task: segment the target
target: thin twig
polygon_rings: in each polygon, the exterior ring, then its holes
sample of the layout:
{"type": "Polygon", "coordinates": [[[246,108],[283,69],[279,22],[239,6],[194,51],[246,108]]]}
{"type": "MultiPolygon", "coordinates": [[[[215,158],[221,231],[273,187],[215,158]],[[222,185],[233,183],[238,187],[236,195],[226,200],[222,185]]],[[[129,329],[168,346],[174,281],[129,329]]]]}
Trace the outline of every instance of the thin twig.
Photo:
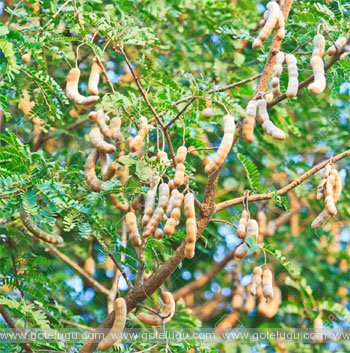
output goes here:
{"type": "MultiPolygon", "coordinates": [[[[248,202],[260,201],[265,200],[272,199],[275,194],[282,195],[295,188],[305,181],[310,177],[325,167],[331,161],[336,162],[342,159],[350,156],[350,150],[348,150],[331,158],[315,166],[292,182],[281,188],[275,192],[272,192],[264,194],[252,195],[247,198],[248,202]]],[[[215,212],[218,212],[224,209],[244,202],[244,197],[239,197],[234,199],[225,201],[220,203],[215,206],[215,212]]]]}

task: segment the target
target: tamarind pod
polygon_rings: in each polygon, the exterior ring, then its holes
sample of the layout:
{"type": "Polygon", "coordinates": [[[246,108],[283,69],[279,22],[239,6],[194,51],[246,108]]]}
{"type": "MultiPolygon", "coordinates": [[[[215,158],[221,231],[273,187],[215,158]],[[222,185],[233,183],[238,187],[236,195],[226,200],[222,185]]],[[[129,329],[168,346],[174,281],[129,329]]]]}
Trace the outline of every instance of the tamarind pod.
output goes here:
{"type": "Polygon", "coordinates": [[[298,78],[298,74],[297,61],[296,57],[292,54],[286,54],[285,59],[287,64],[288,74],[288,85],[286,93],[286,96],[289,98],[295,97],[297,95],[299,83],[298,78]]]}
{"type": "Polygon", "coordinates": [[[106,123],[110,120],[108,116],[107,116],[101,109],[96,112],[96,120],[98,127],[99,125],[100,131],[104,137],[109,138],[112,136],[110,129],[106,123]]]}
{"type": "Polygon", "coordinates": [[[240,245],[236,248],[234,255],[235,259],[242,259],[246,257],[248,253],[248,251],[244,243],[240,245]]]}
{"type": "Polygon", "coordinates": [[[339,199],[341,194],[342,188],[342,181],[340,176],[338,172],[334,167],[332,170],[331,168],[330,174],[334,176],[335,180],[333,193],[334,195],[334,200],[336,203],[339,199]]]}
{"type": "Polygon", "coordinates": [[[95,272],[95,262],[93,258],[94,257],[89,256],[86,260],[84,264],[84,268],[85,272],[89,274],[92,278],[94,276],[95,272]]]}
{"type": "Polygon", "coordinates": [[[177,223],[177,221],[173,218],[169,218],[166,222],[166,223],[164,227],[164,232],[166,235],[170,235],[174,234],[177,223]]]}
{"type": "Polygon", "coordinates": [[[23,54],[21,58],[22,62],[26,64],[28,64],[30,61],[32,54],[33,53],[29,52],[24,54],[23,54]]]}
{"type": "Polygon", "coordinates": [[[163,208],[164,212],[167,207],[169,202],[170,191],[169,187],[167,183],[161,183],[159,186],[159,192],[158,207],[159,207],[163,208]]]}
{"type": "Polygon", "coordinates": [[[210,119],[213,115],[213,111],[211,107],[207,107],[209,108],[205,108],[202,112],[202,116],[206,119],[210,119]]]}
{"type": "Polygon", "coordinates": [[[322,58],[318,56],[314,56],[311,60],[311,65],[313,70],[314,80],[308,87],[309,92],[313,94],[319,94],[323,92],[326,86],[326,81],[324,68],[324,64],[322,58]]]}
{"type": "Polygon", "coordinates": [[[252,312],[255,307],[256,303],[255,296],[251,295],[249,291],[246,300],[244,304],[244,311],[249,314],[250,313],[252,312]]]}
{"type": "Polygon", "coordinates": [[[151,235],[155,230],[157,226],[158,226],[162,219],[164,214],[164,209],[161,207],[157,207],[147,225],[143,233],[143,237],[145,237],[145,238],[151,235]]]}
{"type": "Polygon", "coordinates": [[[277,314],[280,305],[282,301],[281,293],[280,289],[276,286],[274,286],[273,289],[274,293],[274,297],[268,302],[261,300],[258,307],[258,312],[264,316],[268,318],[271,318],[277,314]]]}
{"type": "Polygon", "coordinates": [[[263,295],[267,300],[271,300],[274,296],[274,293],[272,281],[272,272],[269,270],[267,269],[263,271],[262,276],[262,287],[263,295]]]}
{"type": "Polygon", "coordinates": [[[330,215],[332,216],[336,215],[337,211],[335,204],[334,196],[333,191],[335,183],[335,178],[332,174],[327,177],[326,189],[325,194],[326,195],[325,200],[325,207],[330,215]]]}
{"type": "Polygon", "coordinates": [[[253,274],[252,283],[250,289],[250,294],[256,297],[258,289],[261,287],[262,281],[262,272],[263,274],[262,268],[257,266],[253,270],[253,274]]]}
{"type": "Polygon", "coordinates": [[[205,170],[206,173],[211,174],[219,168],[221,167],[230,151],[233,143],[235,130],[235,126],[234,117],[228,114],[223,118],[224,122],[224,135],[218,150],[211,161],[206,165],[205,170]]]}
{"type": "Polygon", "coordinates": [[[251,220],[248,220],[246,230],[246,235],[249,237],[254,237],[258,240],[259,228],[257,221],[253,219],[249,219],[251,220]]]}
{"type": "Polygon", "coordinates": [[[116,147],[113,145],[108,143],[103,140],[103,136],[101,133],[99,128],[92,128],[90,132],[90,140],[91,142],[97,150],[101,152],[110,154],[116,151],[116,147]]]}
{"type": "Polygon", "coordinates": [[[134,212],[128,212],[125,217],[126,225],[129,236],[131,242],[134,247],[140,247],[142,244],[141,238],[137,227],[137,220],[136,216],[134,212]]]}
{"type": "Polygon", "coordinates": [[[113,205],[121,211],[123,212],[127,212],[129,208],[129,204],[123,197],[123,200],[120,200],[119,198],[112,194],[109,195],[111,201],[113,205]]]}
{"type": "Polygon", "coordinates": [[[164,233],[162,229],[161,228],[157,228],[155,232],[154,233],[154,238],[160,240],[158,239],[162,239],[164,235],[164,233]]]}
{"type": "Polygon", "coordinates": [[[158,160],[164,164],[166,164],[170,161],[169,160],[167,153],[164,151],[159,151],[157,154],[158,160]]]}
{"type": "Polygon", "coordinates": [[[272,92],[274,96],[278,96],[281,92],[280,91],[280,81],[279,77],[273,77],[271,80],[271,82],[272,92]]]}
{"type": "Polygon", "coordinates": [[[87,159],[85,165],[85,175],[87,183],[92,190],[96,192],[101,191],[102,189],[102,182],[96,175],[96,164],[99,157],[99,152],[95,150],[90,153],[90,154],[87,159]]]}
{"type": "Polygon", "coordinates": [[[187,193],[184,198],[184,213],[186,218],[195,218],[195,208],[194,204],[195,200],[194,195],[193,193],[187,193]]]}
{"type": "Polygon", "coordinates": [[[109,349],[114,345],[120,345],[122,340],[121,336],[126,324],[127,310],[127,306],[124,298],[117,298],[114,303],[114,321],[111,330],[105,338],[101,341],[99,343],[97,348],[102,351],[105,351],[109,349]],[[120,336],[118,339],[114,339],[116,335],[120,336]]]}
{"type": "Polygon", "coordinates": [[[261,243],[263,242],[267,227],[267,218],[265,212],[261,211],[260,210],[257,214],[257,218],[258,224],[259,233],[258,242],[261,243]]]}
{"type": "Polygon", "coordinates": [[[184,184],[185,176],[185,165],[182,163],[178,163],[176,167],[174,179],[174,184],[175,188],[180,186],[184,184]]]}
{"type": "Polygon", "coordinates": [[[126,166],[122,167],[118,167],[116,174],[119,180],[121,181],[122,185],[125,185],[128,180],[129,176],[129,168],[126,166]]]}
{"type": "Polygon", "coordinates": [[[150,188],[154,189],[156,191],[157,188],[160,181],[161,180],[159,176],[155,175],[151,175],[150,179],[149,180],[150,184],[150,188]]]}
{"type": "Polygon", "coordinates": [[[314,38],[313,42],[314,46],[312,56],[318,56],[321,58],[323,57],[325,49],[325,37],[321,34],[317,34],[314,38]]]}
{"type": "Polygon", "coordinates": [[[274,97],[273,93],[271,92],[269,92],[265,94],[265,99],[267,103],[273,102],[272,101],[274,97]]]}
{"type": "Polygon", "coordinates": [[[244,239],[246,236],[246,228],[247,222],[249,218],[249,214],[245,208],[242,212],[241,218],[240,219],[239,224],[237,228],[237,236],[242,239],[244,239]]]}
{"type": "Polygon", "coordinates": [[[90,74],[88,82],[88,92],[92,95],[97,95],[99,94],[98,83],[99,85],[100,76],[101,72],[102,74],[102,69],[99,64],[96,58],[94,58],[93,61],[91,68],[90,74]]]}
{"type": "Polygon", "coordinates": [[[20,217],[24,225],[28,231],[36,237],[48,243],[55,244],[59,244],[63,243],[63,239],[61,236],[50,234],[42,230],[38,227],[37,227],[29,214],[28,214],[23,205],[21,205],[20,210],[20,217]]]}
{"type": "Polygon", "coordinates": [[[330,56],[334,56],[339,49],[343,47],[346,43],[346,37],[342,36],[340,37],[339,37],[331,47],[330,46],[326,53],[330,56]]]}
{"type": "Polygon", "coordinates": [[[101,169],[102,180],[106,180],[105,178],[108,168],[108,167],[110,163],[109,155],[105,153],[99,152],[99,157],[101,169]]]}
{"type": "Polygon", "coordinates": [[[268,120],[262,124],[263,129],[271,136],[276,139],[281,141],[286,139],[286,136],[284,132],[275,125],[274,125],[272,121],[268,120]]]}
{"type": "Polygon", "coordinates": [[[177,163],[184,163],[187,155],[187,150],[186,146],[180,146],[177,151],[176,158],[177,163]]]}
{"type": "Polygon", "coordinates": [[[190,146],[188,149],[188,153],[194,156],[199,156],[199,154],[195,147],[196,146],[190,146]]]}
{"type": "Polygon", "coordinates": [[[259,123],[263,124],[264,122],[269,121],[269,117],[267,109],[267,104],[266,100],[262,98],[256,101],[257,106],[257,110],[256,119],[259,123]]]}
{"type": "Polygon", "coordinates": [[[158,316],[154,314],[150,314],[141,312],[137,314],[137,318],[142,322],[147,324],[151,326],[161,326],[162,324],[162,319],[158,316]]]}
{"type": "Polygon", "coordinates": [[[180,194],[180,193],[177,189],[173,189],[175,190],[172,190],[170,199],[165,214],[166,212],[167,217],[170,217],[171,212],[174,207],[174,204],[178,194],[180,194]]]}
{"type": "Polygon", "coordinates": [[[118,168],[117,164],[114,162],[110,162],[112,163],[109,163],[105,176],[104,180],[108,181],[108,180],[112,179],[115,175],[118,168]]]}
{"type": "Polygon", "coordinates": [[[326,184],[327,179],[326,178],[322,178],[318,186],[317,187],[317,192],[316,196],[317,200],[321,200],[323,198],[324,194],[324,187],[326,184]]]}
{"type": "Polygon", "coordinates": [[[270,1],[267,5],[267,9],[269,13],[268,17],[265,23],[258,36],[253,42],[252,49],[256,49],[260,48],[270,35],[276,24],[279,18],[281,11],[279,5],[275,2],[270,1]]]}
{"type": "Polygon", "coordinates": [[[146,195],[145,202],[145,204],[144,215],[142,219],[142,225],[145,226],[147,225],[153,214],[155,206],[155,201],[156,195],[155,197],[155,192],[153,189],[149,189],[146,195]]]}
{"type": "Polygon", "coordinates": [[[193,258],[193,257],[195,253],[195,249],[197,230],[196,219],[193,217],[189,218],[187,218],[186,223],[186,230],[185,257],[189,259],[193,258]]]}
{"type": "Polygon", "coordinates": [[[141,116],[140,119],[140,129],[137,135],[134,139],[132,139],[129,145],[130,149],[130,151],[134,152],[138,151],[141,147],[147,134],[150,129],[151,126],[148,123],[147,118],[146,118],[143,116],[141,116]]]}
{"type": "Polygon", "coordinates": [[[170,180],[168,183],[169,188],[170,190],[174,190],[175,188],[174,180],[170,180]]]}
{"type": "Polygon", "coordinates": [[[243,135],[245,139],[249,143],[253,141],[254,137],[254,131],[255,123],[257,108],[256,101],[252,100],[248,102],[246,110],[246,116],[244,120],[243,121],[243,125],[242,129],[243,135]]]}
{"type": "Polygon", "coordinates": [[[166,317],[163,320],[165,323],[170,321],[174,314],[175,313],[176,305],[174,298],[171,292],[167,291],[162,291],[161,293],[161,297],[163,302],[165,305],[165,306],[161,311],[162,316],[166,317]]]}
{"type": "Polygon", "coordinates": [[[96,111],[92,111],[88,114],[88,118],[91,122],[95,123],[97,120],[97,115],[96,111]]]}
{"type": "Polygon", "coordinates": [[[176,222],[177,223],[178,223],[181,217],[181,211],[180,207],[177,207],[173,209],[171,213],[170,218],[175,220],[176,222]]]}
{"type": "Polygon", "coordinates": [[[121,118],[119,117],[115,117],[111,119],[110,123],[109,128],[111,135],[112,139],[115,141],[119,141],[123,139],[123,135],[120,131],[121,125],[121,118]]]}
{"type": "Polygon", "coordinates": [[[74,68],[69,71],[67,78],[66,87],[66,94],[68,99],[73,101],[77,104],[84,105],[88,105],[94,103],[98,100],[99,100],[99,96],[95,96],[97,95],[86,97],[81,95],[78,90],[79,79],[80,77],[80,72],[79,68],[74,68]]]}
{"type": "Polygon", "coordinates": [[[328,211],[329,210],[324,209],[315,219],[312,223],[311,226],[313,229],[318,229],[322,227],[328,220],[331,216],[328,211]]]}
{"type": "Polygon", "coordinates": [[[243,291],[243,287],[241,286],[239,286],[236,290],[235,294],[233,296],[232,301],[232,305],[233,309],[238,309],[242,308],[242,307],[244,303],[243,291]]]}
{"type": "Polygon", "coordinates": [[[284,17],[282,13],[282,11],[280,11],[280,13],[278,17],[277,24],[277,28],[276,35],[279,40],[283,40],[285,36],[286,32],[285,29],[285,21],[284,17]]]}

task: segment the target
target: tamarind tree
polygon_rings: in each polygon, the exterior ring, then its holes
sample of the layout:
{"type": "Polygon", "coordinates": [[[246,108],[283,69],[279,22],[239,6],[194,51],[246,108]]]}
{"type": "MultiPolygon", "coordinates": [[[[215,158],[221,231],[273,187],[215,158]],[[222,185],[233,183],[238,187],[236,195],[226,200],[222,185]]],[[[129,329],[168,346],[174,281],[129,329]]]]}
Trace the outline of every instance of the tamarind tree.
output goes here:
{"type": "Polygon", "coordinates": [[[348,352],[350,341],[270,339],[263,343],[250,340],[210,343],[196,338],[174,341],[164,338],[157,341],[114,339],[108,329],[139,328],[179,332],[211,327],[219,336],[231,328],[347,328],[349,323],[348,303],[349,293],[349,158],[349,4],[346,0],[319,2],[315,1],[179,0],[105,0],[31,0],[23,1],[1,1],[0,52],[0,329],[79,329],[105,333],[105,338],[80,340],[0,340],[1,352],[91,352],[112,349],[128,352],[208,352],[259,351],[270,352],[348,352]]]}

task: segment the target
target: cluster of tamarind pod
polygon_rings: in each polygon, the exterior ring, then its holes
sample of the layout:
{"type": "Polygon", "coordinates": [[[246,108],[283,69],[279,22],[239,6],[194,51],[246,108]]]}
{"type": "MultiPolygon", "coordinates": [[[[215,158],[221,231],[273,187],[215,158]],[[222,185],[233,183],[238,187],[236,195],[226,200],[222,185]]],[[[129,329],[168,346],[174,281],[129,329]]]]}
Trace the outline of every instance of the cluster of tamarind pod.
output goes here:
{"type": "Polygon", "coordinates": [[[233,280],[233,285],[232,308],[235,310],[242,310],[249,314],[251,313],[258,303],[258,313],[268,318],[275,316],[282,301],[281,291],[276,284],[273,284],[272,279],[272,272],[266,268],[263,272],[262,267],[258,266],[253,269],[253,274],[252,281],[248,286],[244,286],[241,284],[237,274],[233,280]]]}
{"type": "Polygon", "coordinates": [[[313,229],[317,229],[323,226],[327,221],[331,217],[336,215],[337,213],[336,203],[339,199],[341,194],[342,188],[342,183],[341,178],[338,172],[332,162],[326,165],[323,171],[321,180],[317,188],[316,198],[321,201],[324,197],[325,207],[312,223],[311,225],[313,229]]]}

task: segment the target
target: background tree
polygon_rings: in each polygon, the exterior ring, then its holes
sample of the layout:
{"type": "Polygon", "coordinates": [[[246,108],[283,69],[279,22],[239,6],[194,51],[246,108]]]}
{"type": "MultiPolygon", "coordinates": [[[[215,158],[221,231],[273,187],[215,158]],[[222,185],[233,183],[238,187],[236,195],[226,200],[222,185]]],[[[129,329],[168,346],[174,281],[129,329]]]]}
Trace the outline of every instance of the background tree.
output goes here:
{"type": "MultiPolygon", "coordinates": [[[[145,312],[145,307],[158,308],[160,288],[171,291],[178,303],[175,314],[165,327],[182,330],[204,326],[225,329],[235,327],[313,327],[316,318],[322,317],[324,327],[346,327],[348,323],[349,250],[348,165],[349,97],[349,61],[345,54],[349,39],[349,4],[345,1],[285,1],[281,8],[286,22],[286,35],[282,41],[276,31],[259,50],[253,50],[251,45],[259,32],[258,24],[267,4],[247,1],[149,1],[145,0],[121,1],[1,1],[3,24],[0,28],[1,72],[1,151],[0,156],[1,278],[0,299],[1,327],[32,327],[47,328],[111,326],[114,317],[113,304],[115,297],[125,297],[128,311],[127,326],[148,327],[137,319],[134,309],[145,312]],[[150,188],[150,176],[160,176],[164,182],[173,181],[177,166],[176,152],[183,144],[192,150],[185,159],[185,185],[178,190],[195,194],[196,202],[197,242],[193,259],[185,259],[185,220],[183,216],[174,234],[161,239],[143,238],[141,247],[135,248],[127,237],[125,213],[134,209],[140,234],[144,197],[150,188]],[[278,50],[294,54],[297,59],[300,82],[297,97],[287,98],[288,73],[285,65],[280,80],[281,94],[268,103],[268,113],[272,122],[286,134],[285,142],[275,141],[257,123],[253,142],[249,144],[240,136],[247,103],[262,97],[271,90],[269,84],[278,50]],[[92,167],[97,156],[90,154],[93,149],[88,137],[97,115],[90,113],[101,109],[111,117],[121,117],[121,134],[110,140],[117,149],[112,155],[116,176],[100,184],[85,182],[84,165],[89,155],[92,167]],[[332,162],[342,177],[343,191],[337,204],[338,214],[316,232],[309,226],[323,208],[323,201],[316,200],[316,188],[320,178],[316,173],[332,162]],[[248,311],[248,287],[257,264],[273,270],[274,283],[281,291],[281,301],[272,312],[262,300],[248,311]],[[311,95],[306,88],[313,80],[310,62],[315,34],[324,34],[327,50],[339,36],[346,36],[346,41],[333,56],[324,56],[327,87],[320,95],[311,95]],[[65,90],[68,71],[80,67],[79,92],[88,96],[87,84],[93,62],[101,72],[98,101],[89,106],[75,104],[65,90]],[[230,113],[234,118],[236,127],[233,145],[223,165],[209,175],[203,169],[223,138],[223,115],[230,113]],[[244,261],[233,258],[240,241],[235,232],[244,206],[261,225],[258,240],[248,237],[245,248],[249,254],[244,261]],[[126,139],[139,133],[141,116],[146,117],[148,130],[141,155],[130,151],[126,139]],[[159,161],[158,151],[165,151],[170,162],[159,161]],[[267,229],[263,231],[265,216],[267,229]]],[[[151,343],[142,341],[124,345],[125,352],[145,350],[181,352],[196,347],[201,351],[244,351],[253,346],[253,342],[223,343],[212,349],[200,348],[200,342],[158,343],[153,347],[151,343]]],[[[255,347],[261,351],[349,351],[349,343],[291,342],[271,341],[255,347]]],[[[97,342],[80,343],[39,342],[16,344],[1,343],[3,351],[96,351],[97,342]]],[[[103,166],[97,166],[97,175],[101,178],[103,166]]]]}

